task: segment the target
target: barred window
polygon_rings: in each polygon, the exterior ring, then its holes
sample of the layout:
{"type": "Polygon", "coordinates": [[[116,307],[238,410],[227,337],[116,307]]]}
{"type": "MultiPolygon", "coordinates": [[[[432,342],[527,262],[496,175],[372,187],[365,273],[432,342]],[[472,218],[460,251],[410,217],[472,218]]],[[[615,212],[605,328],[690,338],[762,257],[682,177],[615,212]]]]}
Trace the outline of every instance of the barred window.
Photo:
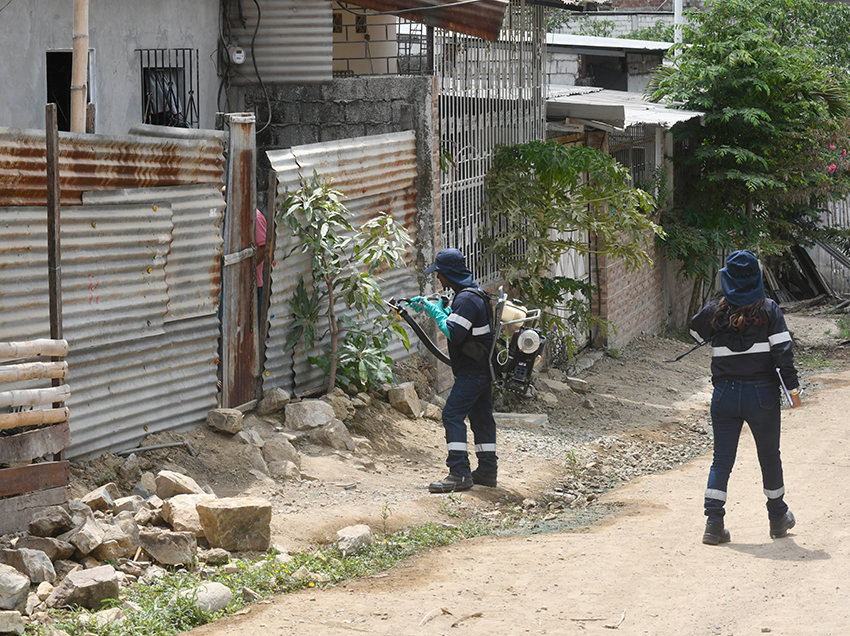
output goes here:
{"type": "Polygon", "coordinates": [[[199,128],[198,93],[198,51],[194,49],[139,49],[142,104],[142,122],[148,124],[174,127],[199,128]]]}

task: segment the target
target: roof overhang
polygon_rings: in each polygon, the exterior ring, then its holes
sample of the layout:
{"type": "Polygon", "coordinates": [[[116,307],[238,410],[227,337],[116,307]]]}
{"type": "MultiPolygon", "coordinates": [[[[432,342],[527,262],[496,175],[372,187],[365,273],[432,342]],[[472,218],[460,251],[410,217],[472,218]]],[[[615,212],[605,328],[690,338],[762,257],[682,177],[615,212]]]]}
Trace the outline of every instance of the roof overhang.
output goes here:
{"type": "MultiPolygon", "coordinates": [[[[505,12],[509,4],[509,0],[350,0],[346,3],[377,11],[389,13],[416,22],[493,41],[498,41],[505,12]]],[[[611,5],[613,0],[529,0],[529,4],[553,7],[574,11],[583,11],[598,10],[599,6],[611,5]]]]}
{"type": "Polygon", "coordinates": [[[648,101],[639,93],[634,93],[589,87],[553,87],[549,88],[546,104],[547,120],[554,121],[570,119],[583,124],[605,130],[616,130],[621,131],[630,126],[643,124],[669,128],[679,123],[703,117],[705,113],[668,107],[663,104],[648,101]]]}
{"type": "Polygon", "coordinates": [[[673,46],[673,42],[665,42],[631,39],[547,33],[547,48],[565,53],[604,56],[624,57],[627,53],[642,54],[652,54],[662,56],[673,46]]]}

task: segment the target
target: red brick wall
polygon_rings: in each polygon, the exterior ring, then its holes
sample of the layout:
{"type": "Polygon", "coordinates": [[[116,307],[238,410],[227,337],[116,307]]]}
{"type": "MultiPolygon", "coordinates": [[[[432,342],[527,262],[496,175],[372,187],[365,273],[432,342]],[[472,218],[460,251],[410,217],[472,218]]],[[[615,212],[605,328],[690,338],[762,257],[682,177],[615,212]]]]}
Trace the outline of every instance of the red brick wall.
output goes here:
{"type": "Polygon", "coordinates": [[[670,328],[681,328],[687,321],[687,310],[692,284],[677,277],[678,264],[669,262],[663,249],[654,246],[649,250],[653,263],[634,271],[627,271],[623,260],[602,256],[598,257],[594,274],[598,289],[592,301],[594,314],[608,321],[609,327],[607,338],[602,332],[595,334],[593,344],[597,347],[606,346],[620,348],[642,333],[662,334],[670,328]]]}

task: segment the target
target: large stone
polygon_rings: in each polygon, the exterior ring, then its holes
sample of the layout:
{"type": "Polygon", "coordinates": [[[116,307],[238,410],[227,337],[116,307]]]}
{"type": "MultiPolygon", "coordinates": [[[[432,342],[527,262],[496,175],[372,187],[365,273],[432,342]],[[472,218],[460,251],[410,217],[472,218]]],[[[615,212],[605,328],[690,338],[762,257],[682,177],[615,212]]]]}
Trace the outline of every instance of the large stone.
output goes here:
{"type": "Polygon", "coordinates": [[[207,540],[211,547],[218,547],[231,551],[267,551],[270,541],[271,504],[263,499],[250,497],[236,497],[198,503],[197,509],[207,540]]]}
{"type": "Polygon", "coordinates": [[[39,550],[45,553],[52,562],[58,559],[67,559],[72,556],[76,548],[71,543],[51,537],[27,536],[19,538],[15,544],[16,549],[26,548],[32,550],[39,550]]]}
{"type": "Polygon", "coordinates": [[[11,610],[24,611],[25,609],[30,586],[30,581],[27,576],[10,566],[4,564],[0,564],[0,610],[11,610]]]}
{"type": "Polygon", "coordinates": [[[301,477],[300,469],[294,462],[283,460],[285,461],[274,461],[268,463],[268,467],[269,475],[277,479],[293,481],[298,481],[301,477]]]}
{"type": "Polygon", "coordinates": [[[170,497],[181,494],[205,494],[202,488],[192,478],[177,472],[162,470],[157,474],[155,479],[156,485],[156,494],[160,499],[165,500],[170,497]]]}
{"type": "Polygon", "coordinates": [[[343,555],[352,554],[364,547],[374,544],[374,538],[371,530],[369,526],[362,524],[352,526],[349,526],[338,531],[337,536],[338,540],[337,545],[343,555]]]}
{"type": "Polygon", "coordinates": [[[257,408],[257,414],[261,416],[266,416],[279,413],[290,403],[291,397],[288,392],[281,388],[276,387],[264,391],[262,399],[257,408]]]}
{"type": "MultiPolygon", "coordinates": [[[[99,521],[98,525],[103,533],[103,541],[90,554],[95,558],[102,561],[117,561],[122,558],[127,558],[132,557],[138,543],[131,534],[127,532],[118,524],[117,519],[99,521]]],[[[130,513],[122,513],[126,515],[130,513]]],[[[138,533],[137,526],[136,533],[138,533]]]]}
{"type": "Polygon", "coordinates": [[[177,495],[164,502],[162,509],[162,519],[171,526],[174,531],[183,532],[193,532],[198,539],[205,536],[195,507],[199,502],[215,500],[215,495],[177,495]]]}
{"type": "Polygon", "coordinates": [[[122,512],[126,511],[134,514],[140,510],[145,505],[145,501],[140,495],[131,495],[131,496],[114,499],[113,510],[116,514],[122,512]]]}
{"type": "Polygon", "coordinates": [[[318,443],[338,450],[342,450],[355,451],[355,444],[345,424],[340,419],[335,419],[330,423],[311,432],[310,437],[318,443]]]}
{"type": "Polygon", "coordinates": [[[59,537],[60,539],[68,541],[76,547],[82,555],[87,555],[100,545],[104,540],[104,535],[102,530],[94,518],[88,518],[80,527],[73,531],[59,537]]]}
{"type": "Polygon", "coordinates": [[[317,428],[325,425],[329,423],[336,417],[332,406],[326,402],[319,400],[304,400],[300,402],[286,404],[285,410],[285,419],[287,428],[294,430],[307,430],[317,428]]]}
{"type": "Polygon", "coordinates": [[[249,466],[253,469],[261,472],[266,475],[268,475],[268,467],[263,457],[263,454],[261,449],[254,445],[248,445],[241,447],[240,452],[242,459],[242,464],[245,466],[249,466]]]}
{"type": "Polygon", "coordinates": [[[29,578],[32,583],[40,583],[44,581],[52,583],[56,577],[55,571],[52,562],[43,551],[24,548],[17,548],[11,550],[5,549],[0,551],[0,561],[14,568],[29,578]]]}
{"type": "Polygon", "coordinates": [[[442,408],[434,404],[430,403],[425,403],[424,410],[424,418],[435,421],[442,421],[442,408]]]}
{"type": "Polygon", "coordinates": [[[349,397],[337,387],[333,392],[320,398],[331,405],[334,411],[336,419],[344,420],[348,419],[354,414],[355,410],[349,397]]]}
{"type": "Polygon", "coordinates": [[[288,441],[284,439],[273,439],[266,442],[262,449],[263,456],[267,464],[275,462],[288,461],[300,467],[300,455],[293,445],[288,441]]]}
{"type": "Polygon", "coordinates": [[[388,392],[388,400],[391,406],[400,412],[416,418],[422,413],[421,403],[415,390],[413,382],[408,382],[392,387],[388,392]]]}
{"type": "Polygon", "coordinates": [[[140,545],[154,560],[164,565],[184,565],[189,563],[193,560],[197,547],[197,540],[193,532],[174,532],[163,530],[145,528],[140,530],[140,545]]]}
{"type": "Polygon", "coordinates": [[[55,588],[46,601],[47,607],[56,608],[76,605],[90,609],[101,609],[103,600],[112,599],[117,599],[119,592],[119,583],[118,574],[111,565],[103,565],[94,568],[72,572],[55,588]]]}
{"type": "Polygon", "coordinates": [[[590,392],[591,388],[590,384],[586,381],[582,379],[577,378],[567,377],[567,383],[572,390],[578,393],[586,394],[590,392]]]}
{"type": "Polygon", "coordinates": [[[29,530],[32,535],[43,537],[55,537],[71,530],[76,526],[70,514],[63,508],[59,506],[51,506],[35,513],[32,517],[29,523],[29,530]]]}
{"type": "Polygon", "coordinates": [[[72,528],[75,528],[83,524],[86,519],[93,518],[93,511],[89,506],[79,501],[73,499],[66,502],[63,506],[70,515],[73,522],[72,528]]]}
{"type": "Polygon", "coordinates": [[[239,409],[225,408],[218,408],[209,411],[207,417],[207,423],[212,429],[229,434],[234,434],[240,432],[243,427],[243,414],[239,409]]]}
{"type": "Polygon", "coordinates": [[[0,634],[23,634],[25,630],[25,624],[21,613],[17,611],[0,611],[0,634]]]}
{"type": "Polygon", "coordinates": [[[202,611],[211,613],[220,611],[226,608],[231,602],[233,598],[232,592],[228,587],[221,583],[208,581],[203,583],[196,587],[179,592],[177,596],[184,598],[190,598],[202,611]]]}
{"type": "Polygon", "coordinates": [[[115,483],[110,482],[88,493],[80,499],[81,503],[88,505],[94,511],[110,511],[112,508],[116,499],[120,497],[120,493],[115,483]]]}

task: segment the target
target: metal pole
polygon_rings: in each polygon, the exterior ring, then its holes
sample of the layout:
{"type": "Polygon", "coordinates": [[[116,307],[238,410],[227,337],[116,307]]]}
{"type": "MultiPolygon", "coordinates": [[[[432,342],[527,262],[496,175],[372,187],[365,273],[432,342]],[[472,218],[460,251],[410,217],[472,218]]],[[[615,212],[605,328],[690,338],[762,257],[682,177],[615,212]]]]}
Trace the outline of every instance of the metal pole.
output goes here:
{"type": "Polygon", "coordinates": [[[678,44],[682,43],[683,8],[683,0],[674,0],[674,43],[678,44]]]}

